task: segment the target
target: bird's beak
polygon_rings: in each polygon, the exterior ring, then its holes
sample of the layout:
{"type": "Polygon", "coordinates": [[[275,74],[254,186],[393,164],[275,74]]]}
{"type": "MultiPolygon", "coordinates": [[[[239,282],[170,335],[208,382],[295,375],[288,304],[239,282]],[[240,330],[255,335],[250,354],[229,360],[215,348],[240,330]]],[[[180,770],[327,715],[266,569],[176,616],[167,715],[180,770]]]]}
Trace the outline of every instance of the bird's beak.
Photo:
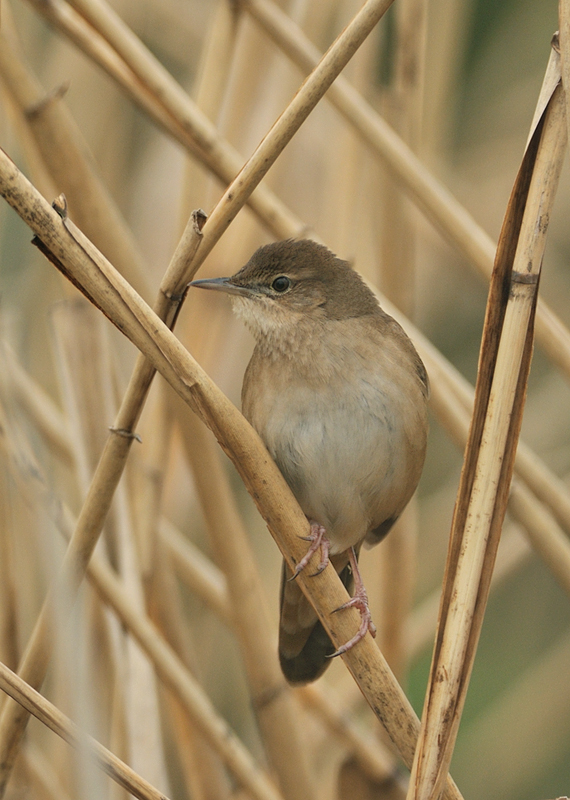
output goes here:
{"type": "Polygon", "coordinates": [[[229,294],[244,296],[251,296],[251,290],[247,287],[238,285],[233,283],[231,277],[221,277],[223,278],[209,279],[204,279],[192,281],[189,285],[194,287],[225,292],[229,294]]]}

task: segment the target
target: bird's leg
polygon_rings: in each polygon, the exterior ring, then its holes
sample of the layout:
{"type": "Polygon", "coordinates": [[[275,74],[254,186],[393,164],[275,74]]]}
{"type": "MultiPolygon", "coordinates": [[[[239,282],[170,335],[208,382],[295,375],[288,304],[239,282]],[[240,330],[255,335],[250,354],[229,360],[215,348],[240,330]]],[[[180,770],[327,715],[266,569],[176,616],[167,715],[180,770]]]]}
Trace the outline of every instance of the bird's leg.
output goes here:
{"type": "Polygon", "coordinates": [[[330,657],[336,657],[348,651],[356,644],[363,639],[368,631],[375,637],[377,630],[372,620],[368,602],[367,593],[360,573],[354,548],[350,548],[348,552],[350,565],[353,573],[355,590],[352,598],[332,612],[335,613],[346,608],[355,607],[359,609],[361,616],[361,624],[358,631],[350,640],[340,647],[330,657]]]}
{"type": "Polygon", "coordinates": [[[306,553],[303,557],[297,564],[290,580],[294,580],[307,565],[313,554],[320,548],[321,552],[321,560],[314,575],[320,574],[325,569],[329,562],[329,555],[330,543],[327,537],[325,528],[314,521],[310,521],[311,529],[309,536],[302,538],[311,543],[306,553]]]}

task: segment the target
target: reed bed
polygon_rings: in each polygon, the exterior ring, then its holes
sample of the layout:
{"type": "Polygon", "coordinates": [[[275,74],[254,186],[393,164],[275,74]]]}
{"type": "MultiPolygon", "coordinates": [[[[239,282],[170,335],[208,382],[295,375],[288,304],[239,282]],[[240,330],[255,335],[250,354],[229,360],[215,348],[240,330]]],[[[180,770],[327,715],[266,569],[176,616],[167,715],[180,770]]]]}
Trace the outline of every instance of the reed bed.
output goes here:
{"type": "MultiPolygon", "coordinates": [[[[527,0],[495,8],[465,0],[328,0],[320,2],[134,0],[1,0],[0,60],[0,286],[0,793],[7,798],[243,798],[309,800],[392,798],[551,799],[570,794],[570,492],[570,391],[568,176],[564,161],[570,115],[564,88],[570,69],[570,4],[527,0]],[[263,242],[302,235],[317,239],[354,264],[414,339],[430,375],[432,416],[428,460],[417,495],[385,543],[362,556],[362,565],[379,634],[338,659],[317,684],[293,690],[284,683],[275,657],[280,556],[299,558],[307,524],[284,481],[238,410],[241,378],[253,344],[222,298],[185,290],[193,276],[231,275],[263,242]]],[[[358,614],[330,614],[347,596],[329,569],[317,578],[298,578],[337,644],[351,638],[358,614]]]]}

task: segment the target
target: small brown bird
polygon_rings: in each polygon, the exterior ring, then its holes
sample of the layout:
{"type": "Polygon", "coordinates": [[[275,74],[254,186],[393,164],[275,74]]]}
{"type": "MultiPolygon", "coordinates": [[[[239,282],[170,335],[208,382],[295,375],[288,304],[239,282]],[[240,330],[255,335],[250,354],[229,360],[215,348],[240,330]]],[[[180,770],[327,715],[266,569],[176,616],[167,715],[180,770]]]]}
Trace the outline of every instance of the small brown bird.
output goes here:
{"type": "Polygon", "coordinates": [[[292,575],[284,562],[281,592],[279,658],[285,677],[295,685],[319,678],[333,656],[347,651],[369,632],[375,632],[357,562],[362,543],[372,546],[385,537],[414,493],[423,467],[426,446],[428,381],[422,361],[401,326],[381,309],[375,297],[356,272],[325,247],[309,240],[288,240],[261,247],[233,277],[194,281],[192,285],[231,293],[234,309],[252,332],[257,343],[243,380],[242,412],[259,433],[311,524],[310,547],[292,575]],[[314,551],[321,550],[320,572],[331,561],[353,598],[348,604],[360,608],[362,623],[356,635],[336,652],[318,617],[293,579],[305,567],[314,551]]]}

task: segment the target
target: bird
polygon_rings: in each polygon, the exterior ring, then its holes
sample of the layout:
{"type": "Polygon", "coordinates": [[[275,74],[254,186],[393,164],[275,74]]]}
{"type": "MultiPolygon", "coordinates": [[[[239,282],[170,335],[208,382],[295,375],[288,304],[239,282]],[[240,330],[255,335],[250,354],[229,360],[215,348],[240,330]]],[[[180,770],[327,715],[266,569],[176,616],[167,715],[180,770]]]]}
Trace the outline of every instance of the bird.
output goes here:
{"type": "Polygon", "coordinates": [[[429,386],[426,370],[412,342],[397,321],[383,311],[375,295],[351,265],[311,239],[289,239],[260,246],[245,265],[231,277],[194,280],[189,286],[226,292],[231,297],[234,312],[252,333],[256,343],[242,383],[242,412],[260,436],[310,523],[308,553],[297,563],[294,571],[283,561],[280,598],[279,659],[284,676],[292,686],[314,681],[324,672],[332,658],[355,646],[367,633],[376,634],[358,564],[361,545],[374,546],[386,536],[414,494],[423,469],[428,428],[427,413],[429,386]],[[353,638],[336,650],[313,608],[295,580],[317,550],[321,554],[317,574],[331,561],[352,599],[341,607],[357,606],[362,623],[353,638]]]}

